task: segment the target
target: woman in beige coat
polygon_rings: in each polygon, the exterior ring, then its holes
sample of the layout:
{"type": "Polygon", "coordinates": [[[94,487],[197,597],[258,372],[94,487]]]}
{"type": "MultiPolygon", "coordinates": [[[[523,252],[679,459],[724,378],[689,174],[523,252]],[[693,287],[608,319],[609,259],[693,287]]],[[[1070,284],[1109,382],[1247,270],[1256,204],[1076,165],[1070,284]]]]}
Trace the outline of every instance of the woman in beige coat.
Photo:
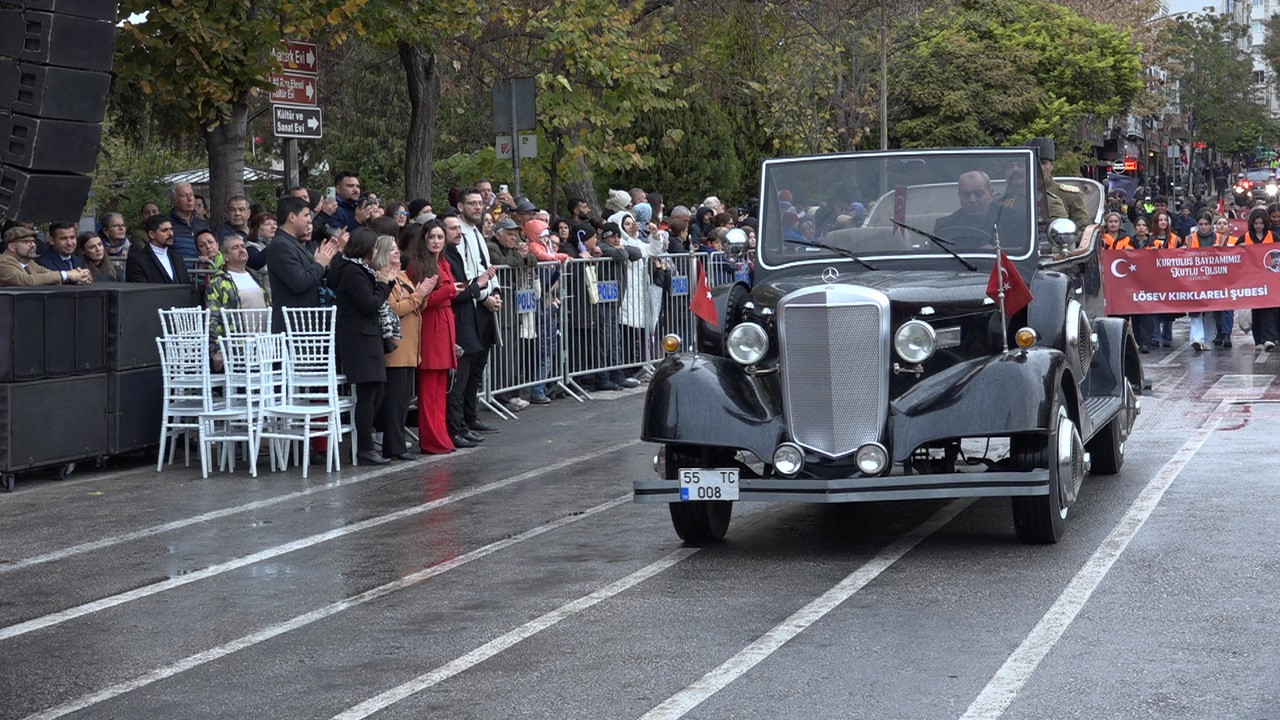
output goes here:
{"type": "MultiPolygon", "coordinates": [[[[429,295],[436,285],[437,278],[432,276],[414,285],[404,270],[398,270],[387,303],[400,319],[401,337],[395,340],[396,348],[385,355],[387,377],[386,392],[377,423],[383,433],[382,454],[388,459],[407,460],[412,459],[405,442],[405,424],[410,403],[417,389],[416,374],[420,359],[421,312],[429,295]]],[[[384,261],[397,269],[401,267],[401,253],[391,236],[381,236],[376,247],[374,262],[384,261]]]]}

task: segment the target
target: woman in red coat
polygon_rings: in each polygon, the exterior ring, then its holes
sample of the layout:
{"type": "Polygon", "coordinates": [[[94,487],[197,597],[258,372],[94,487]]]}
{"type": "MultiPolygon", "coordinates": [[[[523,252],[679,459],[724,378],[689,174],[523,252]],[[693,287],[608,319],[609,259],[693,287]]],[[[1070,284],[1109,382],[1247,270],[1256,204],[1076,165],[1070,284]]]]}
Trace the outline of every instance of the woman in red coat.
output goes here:
{"type": "Polygon", "coordinates": [[[428,454],[450,453],[455,450],[446,422],[446,402],[450,372],[457,367],[457,356],[455,352],[455,324],[451,303],[457,292],[448,263],[440,261],[445,244],[445,231],[441,224],[434,221],[425,225],[423,235],[414,234],[409,243],[409,274],[416,283],[428,277],[439,277],[435,287],[428,296],[422,312],[421,331],[421,348],[418,378],[419,443],[421,451],[428,454]]]}

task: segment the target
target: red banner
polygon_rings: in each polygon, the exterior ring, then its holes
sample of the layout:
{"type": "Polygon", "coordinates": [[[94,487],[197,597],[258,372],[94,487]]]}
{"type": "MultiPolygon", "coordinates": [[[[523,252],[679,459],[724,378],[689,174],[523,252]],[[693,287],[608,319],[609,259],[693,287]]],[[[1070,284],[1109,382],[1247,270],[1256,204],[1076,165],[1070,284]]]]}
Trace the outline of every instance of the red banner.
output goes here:
{"type": "Polygon", "coordinates": [[[1193,312],[1253,308],[1280,307],[1280,245],[1266,244],[1218,248],[1103,251],[1102,275],[1107,312],[1111,315],[1193,312]]]}

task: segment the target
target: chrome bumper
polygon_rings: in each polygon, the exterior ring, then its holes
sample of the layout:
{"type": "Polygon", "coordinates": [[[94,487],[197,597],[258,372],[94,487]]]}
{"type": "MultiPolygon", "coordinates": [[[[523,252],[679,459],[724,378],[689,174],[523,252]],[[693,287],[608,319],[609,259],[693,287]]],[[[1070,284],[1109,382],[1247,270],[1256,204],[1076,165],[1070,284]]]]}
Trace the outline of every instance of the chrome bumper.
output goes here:
{"type": "MultiPolygon", "coordinates": [[[[976,497],[1046,496],[1049,491],[1049,470],[1036,469],[1032,471],[955,473],[924,475],[846,478],[836,479],[743,478],[739,480],[741,501],[790,502],[824,504],[905,500],[925,500],[976,497]]],[[[681,501],[678,480],[654,479],[634,480],[633,489],[635,503],[664,503],[681,501]]]]}

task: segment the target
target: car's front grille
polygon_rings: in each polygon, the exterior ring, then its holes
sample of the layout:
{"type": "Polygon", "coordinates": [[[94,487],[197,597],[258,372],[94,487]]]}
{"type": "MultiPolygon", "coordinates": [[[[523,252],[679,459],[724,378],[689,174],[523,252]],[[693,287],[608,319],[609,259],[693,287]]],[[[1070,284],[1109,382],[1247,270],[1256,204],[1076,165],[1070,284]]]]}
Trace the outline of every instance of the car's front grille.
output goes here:
{"type": "Polygon", "coordinates": [[[800,445],[833,458],[853,453],[862,444],[878,440],[886,419],[888,399],[889,328],[889,304],[886,296],[878,291],[853,286],[839,285],[798,290],[782,299],[778,306],[781,377],[783,385],[784,406],[792,439],[800,445]]]}

